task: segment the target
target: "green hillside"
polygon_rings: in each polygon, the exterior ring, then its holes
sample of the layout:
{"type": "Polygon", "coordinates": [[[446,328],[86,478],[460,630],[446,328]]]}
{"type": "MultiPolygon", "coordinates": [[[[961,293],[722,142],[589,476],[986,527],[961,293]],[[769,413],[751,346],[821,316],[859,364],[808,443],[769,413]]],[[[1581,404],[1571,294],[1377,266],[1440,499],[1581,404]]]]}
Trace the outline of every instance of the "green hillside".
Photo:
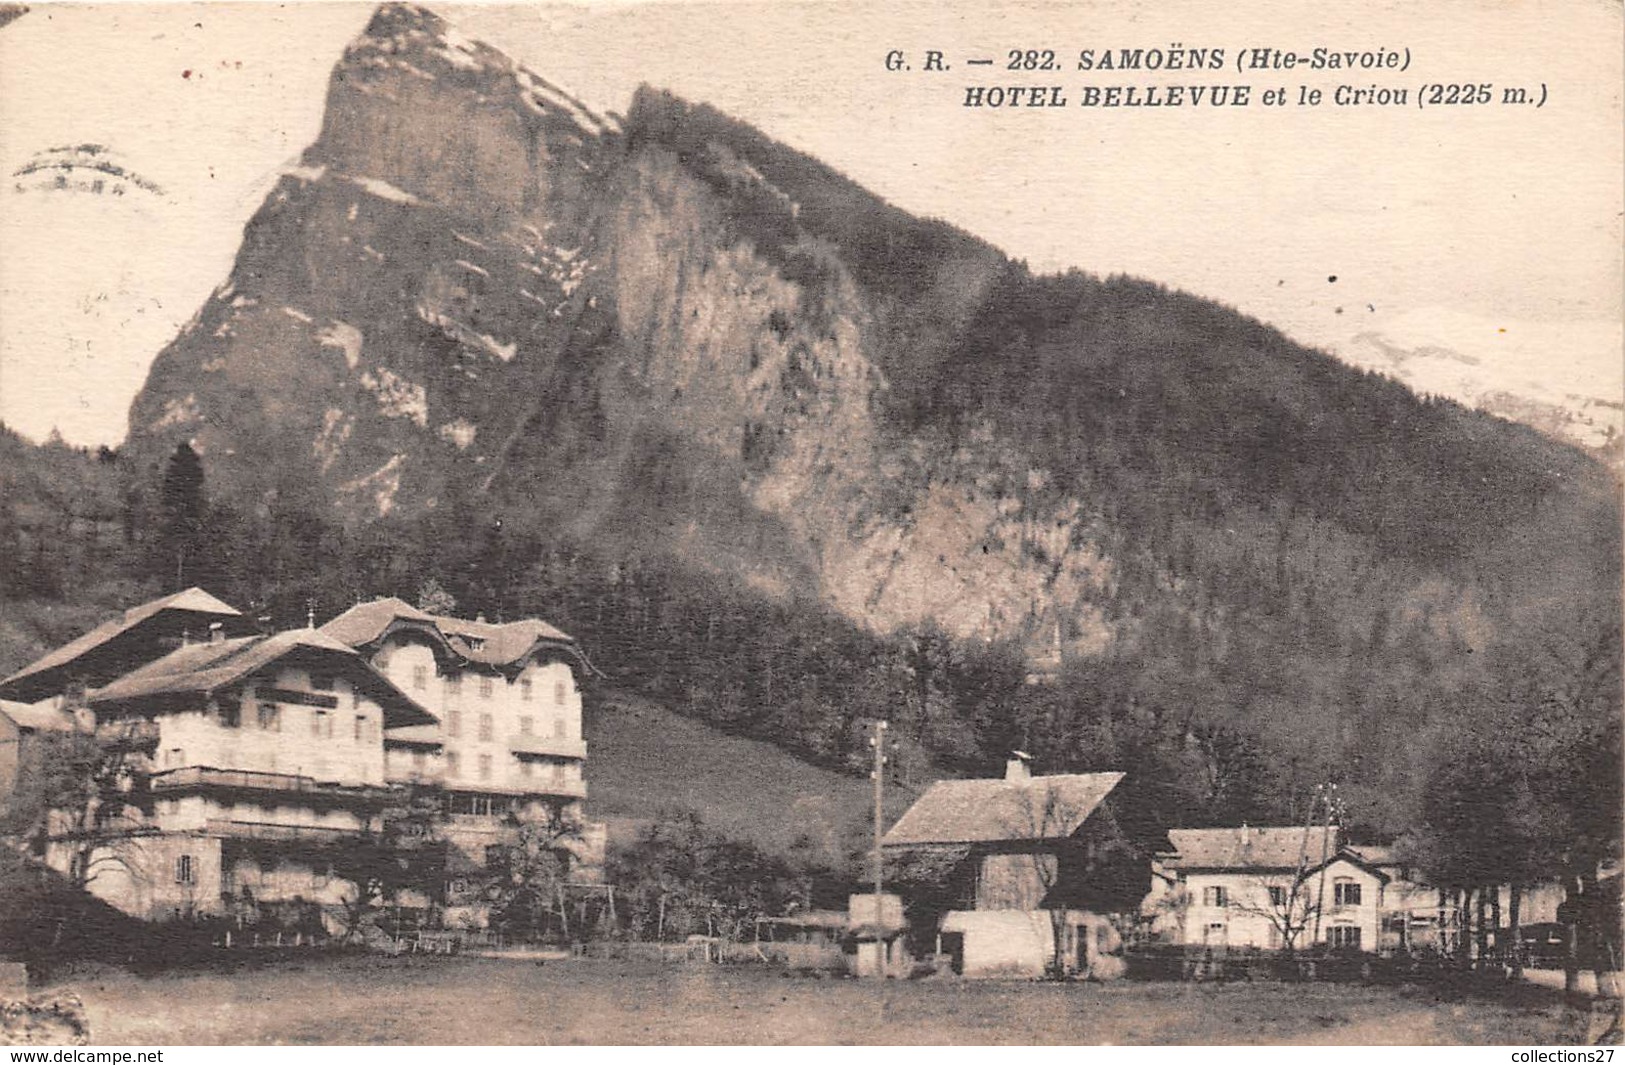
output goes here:
{"type": "MultiPolygon", "coordinates": [[[[612,842],[630,842],[639,828],[666,810],[680,807],[698,812],[709,827],[778,855],[801,852],[838,862],[853,844],[866,839],[872,820],[872,788],[867,780],[812,765],[767,742],[733,736],[622,689],[589,691],[585,730],[589,753],[587,769],[589,817],[609,824],[612,842]]],[[[889,781],[884,795],[888,826],[917,795],[919,788],[889,781]]]]}

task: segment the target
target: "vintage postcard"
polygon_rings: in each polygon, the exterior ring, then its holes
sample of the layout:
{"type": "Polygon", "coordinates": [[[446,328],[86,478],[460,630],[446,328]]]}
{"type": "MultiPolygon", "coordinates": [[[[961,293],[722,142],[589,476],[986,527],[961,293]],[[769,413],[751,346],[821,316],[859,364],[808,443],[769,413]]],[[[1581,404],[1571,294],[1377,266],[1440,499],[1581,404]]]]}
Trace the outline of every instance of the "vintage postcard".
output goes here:
{"type": "Polygon", "coordinates": [[[714,1044],[1595,1044],[1621,1039],[1621,478],[1625,465],[1620,4],[1184,2],[629,2],[605,3],[0,3],[0,1042],[49,1045],[714,1044]]]}

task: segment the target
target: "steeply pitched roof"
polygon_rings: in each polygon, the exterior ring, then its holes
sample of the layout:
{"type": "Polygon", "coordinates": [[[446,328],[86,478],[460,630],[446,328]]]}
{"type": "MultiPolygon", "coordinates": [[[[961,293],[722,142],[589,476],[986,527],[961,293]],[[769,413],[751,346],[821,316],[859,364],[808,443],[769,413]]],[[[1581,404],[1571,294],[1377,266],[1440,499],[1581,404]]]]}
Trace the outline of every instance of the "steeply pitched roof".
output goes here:
{"type": "MultiPolygon", "coordinates": [[[[1181,869],[1296,869],[1309,862],[1318,860],[1322,852],[1322,830],[1311,829],[1306,837],[1303,826],[1279,827],[1243,827],[1237,828],[1189,829],[1170,829],[1168,835],[1176,851],[1166,864],[1181,869]]],[[[1338,830],[1333,827],[1328,850],[1335,854],[1339,847],[1338,830]]]]}
{"type": "Polygon", "coordinates": [[[320,631],[352,647],[358,647],[376,640],[397,620],[416,621],[433,627],[433,616],[411,606],[399,598],[390,597],[357,604],[320,626],[320,631]]]}
{"type": "Polygon", "coordinates": [[[192,587],[178,593],[132,607],[74,640],[54,650],[0,682],[0,690],[19,690],[34,686],[21,683],[30,680],[43,680],[45,674],[70,665],[158,615],[168,612],[220,619],[240,617],[239,611],[199,588],[192,587]]]}
{"type": "Polygon", "coordinates": [[[366,663],[352,648],[317,630],[306,629],[184,646],[87,694],[87,703],[93,707],[111,707],[155,696],[214,692],[244,682],[260,670],[291,654],[312,654],[334,661],[366,693],[384,706],[387,727],[435,723],[435,718],[366,663]]]}
{"type": "Polygon", "coordinates": [[[37,731],[67,731],[75,725],[72,716],[65,711],[45,703],[28,703],[0,700],[0,713],[9,718],[19,729],[37,731]]]}
{"type": "Polygon", "coordinates": [[[883,838],[884,845],[940,844],[1068,838],[1091,816],[1124,775],[1118,772],[1040,776],[1017,782],[1002,779],[947,780],[934,783],[883,838]]]}
{"type": "Polygon", "coordinates": [[[393,596],[356,605],[323,625],[321,631],[352,647],[361,647],[379,640],[394,627],[409,627],[432,632],[441,644],[454,655],[468,662],[500,667],[520,661],[540,643],[558,644],[580,656],[574,638],[539,619],[525,619],[501,624],[430,614],[393,596]]]}

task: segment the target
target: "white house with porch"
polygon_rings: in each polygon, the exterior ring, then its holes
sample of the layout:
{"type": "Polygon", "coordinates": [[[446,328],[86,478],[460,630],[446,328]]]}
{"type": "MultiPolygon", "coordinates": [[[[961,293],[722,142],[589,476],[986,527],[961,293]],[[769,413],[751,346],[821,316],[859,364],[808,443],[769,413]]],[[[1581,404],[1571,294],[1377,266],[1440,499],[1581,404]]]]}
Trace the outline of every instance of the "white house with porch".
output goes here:
{"type": "Polygon", "coordinates": [[[1343,846],[1337,827],[1245,827],[1169,830],[1174,850],[1159,862],[1161,872],[1173,876],[1173,886],[1162,893],[1158,916],[1165,936],[1186,945],[1218,948],[1301,949],[1312,946],[1365,951],[1377,951],[1394,876],[1355,849],[1343,846]]]}

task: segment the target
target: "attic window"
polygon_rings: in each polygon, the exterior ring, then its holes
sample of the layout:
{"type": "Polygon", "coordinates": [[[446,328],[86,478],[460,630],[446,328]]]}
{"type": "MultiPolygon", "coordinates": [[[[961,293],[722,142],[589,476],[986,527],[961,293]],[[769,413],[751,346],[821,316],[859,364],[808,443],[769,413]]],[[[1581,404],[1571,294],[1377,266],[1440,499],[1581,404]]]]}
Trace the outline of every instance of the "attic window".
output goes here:
{"type": "Polygon", "coordinates": [[[469,646],[470,650],[478,651],[482,649],[485,643],[485,638],[465,633],[459,633],[459,637],[469,646]]]}

